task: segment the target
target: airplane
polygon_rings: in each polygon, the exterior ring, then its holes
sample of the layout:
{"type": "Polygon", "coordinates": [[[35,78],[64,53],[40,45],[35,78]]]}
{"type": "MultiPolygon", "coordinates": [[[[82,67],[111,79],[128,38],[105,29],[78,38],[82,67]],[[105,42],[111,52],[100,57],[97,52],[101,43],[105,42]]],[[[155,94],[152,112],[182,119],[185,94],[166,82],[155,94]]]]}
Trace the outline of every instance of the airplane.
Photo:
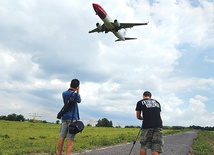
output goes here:
{"type": "Polygon", "coordinates": [[[117,41],[121,41],[137,39],[138,38],[133,38],[125,37],[126,30],[126,28],[131,28],[135,26],[146,25],[149,23],[120,23],[116,18],[113,22],[111,19],[103,8],[98,4],[93,3],[92,5],[97,15],[101,18],[104,23],[102,26],[100,23],[96,23],[96,28],[88,32],[90,33],[99,32],[97,33],[102,32],[108,33],[110,31],[119,39],[115,40],[115,42],[117,41]],[[125,31],[122,33],[121,29],[125,29],[125,31]]]}

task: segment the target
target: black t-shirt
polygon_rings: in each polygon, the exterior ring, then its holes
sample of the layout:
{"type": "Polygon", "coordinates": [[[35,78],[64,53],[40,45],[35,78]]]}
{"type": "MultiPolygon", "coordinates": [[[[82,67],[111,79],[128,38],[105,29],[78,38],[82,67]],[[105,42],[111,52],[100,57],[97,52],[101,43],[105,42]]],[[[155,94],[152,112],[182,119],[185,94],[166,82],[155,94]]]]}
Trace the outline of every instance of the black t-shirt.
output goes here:
{"type": "Polygon", "coordinates": [[[160,114],[161,110],[161,106],[159,102],[153,99],[143,99],[137,102],[136,111],[142,111],[143,115],[143,124],[142,128],[146,129],[149,128],[160,128],[164,127],[162,125],[162,120],[160,114]]]}

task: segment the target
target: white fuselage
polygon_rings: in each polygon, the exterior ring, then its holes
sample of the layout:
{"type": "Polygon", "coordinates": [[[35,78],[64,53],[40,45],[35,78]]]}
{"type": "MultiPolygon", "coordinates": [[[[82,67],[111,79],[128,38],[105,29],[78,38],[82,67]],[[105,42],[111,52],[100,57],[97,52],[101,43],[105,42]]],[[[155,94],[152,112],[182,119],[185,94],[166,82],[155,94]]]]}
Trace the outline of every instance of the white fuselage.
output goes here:
{"type": "Polygon", "coordinates": [[[114,23],[110,21],[112,21],[110,17],[107,15],[106,16],[104,19],[102,19],[106,27],[110,30],[111,30],[112,33],[118,38],[123,41],[125,41],[125,37],[123,33],[122,34],[121,30],[115,31],[115,25],[111,23],[114,23]]]}

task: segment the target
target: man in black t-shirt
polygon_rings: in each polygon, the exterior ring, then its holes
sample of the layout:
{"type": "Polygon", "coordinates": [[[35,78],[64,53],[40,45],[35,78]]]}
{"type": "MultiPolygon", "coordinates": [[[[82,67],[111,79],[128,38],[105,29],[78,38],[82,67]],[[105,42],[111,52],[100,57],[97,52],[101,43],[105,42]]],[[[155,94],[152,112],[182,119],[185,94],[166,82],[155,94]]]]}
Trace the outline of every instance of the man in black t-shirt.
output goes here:
{"type": "Polygon", "coordinates": [[[152,155],[158,155],[163,152],[163,145],[162,124],[162,120],[160,114],[161,110],[161,106],[159,102],[153,99],[151,99],[152,94],[148,91],[145,91],[143,94],[143,99],[137,102],[136,111],[136,115],[137,119],[142,120],[143,120],[142,128],[142,132],[140,140],[141,145],[140,154],[141,155],[146,155],[147,149],[151,149],[152,153],[152,155]]]}

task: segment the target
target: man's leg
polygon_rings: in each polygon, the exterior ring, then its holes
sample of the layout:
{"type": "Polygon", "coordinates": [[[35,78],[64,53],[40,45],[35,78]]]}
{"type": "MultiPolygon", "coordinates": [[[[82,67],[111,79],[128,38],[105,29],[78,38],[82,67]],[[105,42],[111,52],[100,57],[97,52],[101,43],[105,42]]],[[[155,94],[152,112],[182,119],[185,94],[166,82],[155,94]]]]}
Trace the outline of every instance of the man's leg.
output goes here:
{"type": "Polygon", "coordinates": [[[153,129],[151,128],[147,129],[142,129],[142,131],[140,141],[141,144],[140,155],[147,155],[147,149],[151,149],[152,139],[152,137],[153,129]]]}
{"type": "Polygon", "coordinates": [[[153,150],[152,155],[159,155],[159,152],[154,151],[153,150]]]}
{"type": "Polygon", "coordinates": [[[72,140],[68,140],[66,150],[66,155],[70,155],[71,153],[72,148],[73,144],[73,141],[72,140]]]}
{"type": "Polygon", "coordinates": [[[147,150],[145,149],[140,149],[140,155],[147,155],[147,150]]]}
{"type": "Polygon", "coordinates": [[[163,137],[163,133],[161,128],[158,128],[154,130],[153,140],[151,141],[153,141],[152,148],[152,155],[159,155],[162,151],[163,153],[163,143],[164,145],[163,137]]]}
{"type": "Polygon", "coordinates": [[[65,138],[61,137],[60,137],[58,141],[58,155],[61,155],[62,154],[62,150],[65,138]]]}

